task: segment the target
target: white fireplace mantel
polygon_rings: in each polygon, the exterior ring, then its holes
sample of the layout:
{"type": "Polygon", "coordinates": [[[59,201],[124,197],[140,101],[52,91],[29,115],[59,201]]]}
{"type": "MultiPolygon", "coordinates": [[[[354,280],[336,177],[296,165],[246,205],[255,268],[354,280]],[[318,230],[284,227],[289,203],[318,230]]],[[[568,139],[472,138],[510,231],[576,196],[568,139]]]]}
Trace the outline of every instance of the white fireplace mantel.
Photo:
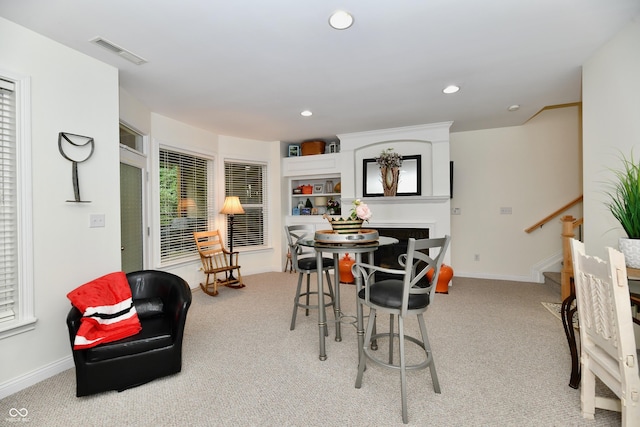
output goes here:
{"type": "Polygon", "coordinates": [[[449,130],[452,122],[439,123],[338,135],[340,142],[342,193],[341,197],[343,216],[349,212],[354,199],[359,199],[368,204],[373,213],[371,224],[405,226],[412,224],[417,228],[428,226],[431,236],[440,237],[451,234],[450,203],[450,155],[449,130]],[[385,148],[392,148],[402,155],[414,155],[418,154],[422,156],[422,194],[418,196],[372,197],[362,198],[363,159],[375,157],[385,148]]]}
{"type": "Polygon", "coordinates": [[[449,178],[450,164],[449,128],[453,122],[440,123],[346,134],[339,135],[342,164],[342,198],[362,198],[362,181],[363,159],[375,157],[384,149],[392,148],[401,155],[422,155],[422,197],[432,197],[449,196],[450,192],[449,178]]]}
{"type": "Polygon", "coordinates": [[[453,122],[443,122],[438,123],[412,126],[351,133],[337,135],[340,140],[340,147],[341,151],[349,150],[351,151],[372,144],[389,141],[410,140],[417,140],[435,142],[444,142],[449,143],[449,130],[453,122]]]}
{"type": "MultiPolygon", "coordinates": [[[[359,199],[370,206],[391,204],[392,205],[412,204],[439,203],[445,203],[449,201],[451,197],[447,196],[403,196],[381,197],[364,197],[359,199]]],[[[354,198],[340,197],[344,206],[349,206],[353,202],[354,198]]]]}

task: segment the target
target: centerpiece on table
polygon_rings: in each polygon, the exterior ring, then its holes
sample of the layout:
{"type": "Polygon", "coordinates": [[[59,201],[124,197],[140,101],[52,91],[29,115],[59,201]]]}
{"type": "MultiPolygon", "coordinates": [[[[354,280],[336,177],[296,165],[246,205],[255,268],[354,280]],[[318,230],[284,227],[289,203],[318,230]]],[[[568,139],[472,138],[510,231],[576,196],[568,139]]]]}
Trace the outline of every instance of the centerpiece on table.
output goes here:
{"type": "Polygon", "coordinates": [[[622,166],[619,170],[612,170],[617,180],[611,184],[611,190],[607,193],[611,201],[607,205],[610,211],[616,219],[621,225],[628,237],[619,237],[619,249],[625,256],[626,266],[633,268],[640,268],[640,164],[636,162],[632,154],[629,158],[621,156],[622,166]]]}
{"type": "Polygon", "coordinates": [[[403,161],[402,156],[395,152],[393,148],[387,148],[381,152],[380,156],[375,158],[376,162],[380,169],[384,196],[395,196],[397,192],[400,168],[403,161]]]}
{"type": "Polygon", "coordinates": [[[354,234],[359,232],[362,226],[363,222],[367,221],[373,216],[368,206],[359,199],[353,200],[353,205],[349,217],[345,218],[333,219],[326,214],[322,216],[328,220],[333,230],[340,234],[354,234]]]}

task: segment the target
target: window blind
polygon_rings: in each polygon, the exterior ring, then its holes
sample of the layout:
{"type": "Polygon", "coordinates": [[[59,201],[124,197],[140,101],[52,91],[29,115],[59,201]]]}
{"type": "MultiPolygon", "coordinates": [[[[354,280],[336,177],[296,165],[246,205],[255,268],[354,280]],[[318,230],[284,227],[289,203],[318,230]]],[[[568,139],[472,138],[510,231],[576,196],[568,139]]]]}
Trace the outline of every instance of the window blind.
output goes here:
{"type": "MultiPolygon", "coordinates": [[[[266,164],[229,161],[225,161],[225,196],[238,196],[246,214],[234,216],[234,249],[251,247],[264,246],[268,244],[268,215],[267,168],[266,164]]],[[[229,235],[229,224],[227,220],[227,234],[229,235]]]]}
{"type": "Polygon", "coordinates": [[[160,148],[159,154],[160,158],[160,188],[161,262],[169,261],[197,254],[193,232],[207,230],[210,216],[210,197],[208,187],[208,169],[211,161],[208,159],[160,148]]]}
{"type": "Polygon", "coordinates": [[[17,315],[18,264],[17,203],[16,139],[15,120],[16,108],[14,83],[0,79],[0,323],[14,320],[17,315]]]}

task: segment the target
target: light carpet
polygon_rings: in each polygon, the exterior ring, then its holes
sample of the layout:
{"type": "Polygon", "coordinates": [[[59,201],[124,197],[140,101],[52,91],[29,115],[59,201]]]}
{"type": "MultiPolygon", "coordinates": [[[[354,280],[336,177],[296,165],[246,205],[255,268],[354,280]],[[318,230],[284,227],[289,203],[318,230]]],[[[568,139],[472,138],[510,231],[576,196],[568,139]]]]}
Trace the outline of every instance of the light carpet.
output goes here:
{"type": "MultiPolygon", "coordinates": [[[[68,370],[0,401],[0,424],[13,425],[8,414],[12,407],[28,409],[27,423],[22,425],[55,427],[84,426],[402,426],[399,373],[370,364],[365,372],[362,389],[354,388],[357,368],[356,330],[344,325],[342,342],[335,342],[332,335],[327,341],[327,361],[318,361],[318,331],[316,311],[306,318],[300,309],[296,330],[288,330],[297,275],[285,273],[268,273],[244,277],[247,287],[239,290],[222,288],[216,298],[195,290],[185,329],[182,372],[121,393],[111,392],[76,399],[74,369],[68,370]]],[[[428,369],[408,372],[408,396],[409,426],[607,426],[620,424],[620,414],[596,409],[595,420],[586,420],[581,417],[579,391],[569,387],[570,357],[562,326],[539,302],[558,300],[558,290],[547,285],[517,282],[455,278],[448,294],[439,294],[425,315],[442,392],[434,394],[428,369]]],[[[354,285],[341,285],[344,312],[355,312],[354,285]]],[[[412,334],[417,332],[416,322],[409,322],[408,328],[412,334]]]]}

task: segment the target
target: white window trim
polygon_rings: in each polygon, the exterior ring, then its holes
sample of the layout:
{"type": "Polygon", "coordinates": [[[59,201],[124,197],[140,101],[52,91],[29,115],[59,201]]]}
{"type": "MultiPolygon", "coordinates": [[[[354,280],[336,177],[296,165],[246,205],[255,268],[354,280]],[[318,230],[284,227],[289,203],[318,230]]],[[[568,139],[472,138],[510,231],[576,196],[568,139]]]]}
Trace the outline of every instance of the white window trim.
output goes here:
{"type": "Polygon", "coordinates": [[[35,314],[35,298],[33,274],[33,217],[32,184],[32,161],[31,153],[32,149],[31,128],[31,91],[30,78],[0,69],[0,75],[13,81],[16,88],[16,149],[18,172],[17,180],[18,202],[18,237],[20,251],[18,255],[18,318],[13,321],[0,325],[0,339],[19,334],[34,329],[37,321],[35,314]]]}
{"type": "Polygon", "coordinates": [[[142,151],[139,151],[125,145],[120,144],[120,148],[129,152],[137,156],[141,156],[148,160],[149,156],[148,157],[149,150],[149,135],[143,132],[136,127],[121,119],[120,118],[119,124],[129,128],[129,130],[136,133],[142,137],[142,151]]]}
{"type": "MultiPolygon", "coordinates": [[[[152,183],[151,181],[153,212],[152,240],[153,264],[158,268],[174,267],[191,264],[195,261],[199,261],[199,257],[197,253],[186,257],[163,262],[161,258],[160,247],[161,243],[160,238],[161,229],[160,224],[159,169],[160,157],[159,153],[161,149],[173,151],[193,156],[207,158],[211,163],[211,167],[208,172],[207,181],[208,188],[211,188],[214,194],[209,197],[212,206],[211,211],[216,213],[219,209],[217,198],[217,187],[214,187],[217,167],[217,155],[210,151],[187,148],[168,143],[152,138],[151,157],[152,155],[152,183]]],[[[210,228],[214,229],[217,227],[215,218],[210,218],[210,228]]]]}

